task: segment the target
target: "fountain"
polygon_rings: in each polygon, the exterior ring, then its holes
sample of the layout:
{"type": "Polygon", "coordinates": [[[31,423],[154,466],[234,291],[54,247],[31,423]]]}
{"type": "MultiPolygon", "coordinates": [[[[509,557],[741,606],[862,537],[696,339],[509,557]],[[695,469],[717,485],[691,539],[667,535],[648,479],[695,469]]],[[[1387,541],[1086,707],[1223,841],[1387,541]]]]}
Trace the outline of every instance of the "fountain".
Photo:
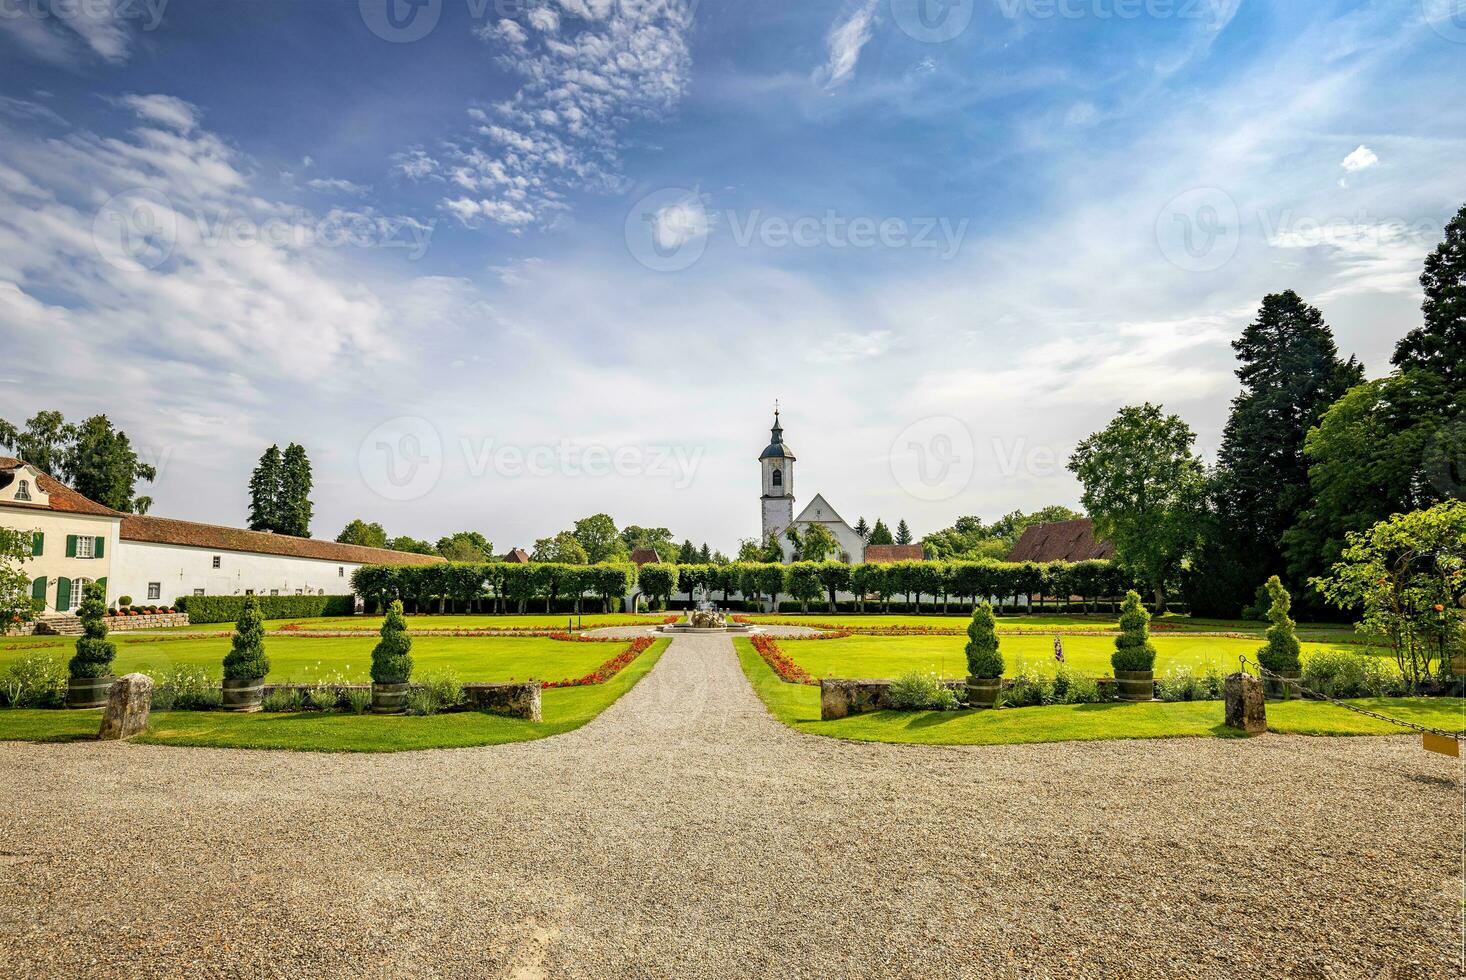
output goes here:
{"type": "Polygon", "coordinates": [[[682,621],[658,627],[659,631],[667,633],[750,633],[754,631],[750,625],[731,621],[727,613],[715,607],[708,599],[705,590],[703,598],[695,602],[694,606],[682,621]]]}

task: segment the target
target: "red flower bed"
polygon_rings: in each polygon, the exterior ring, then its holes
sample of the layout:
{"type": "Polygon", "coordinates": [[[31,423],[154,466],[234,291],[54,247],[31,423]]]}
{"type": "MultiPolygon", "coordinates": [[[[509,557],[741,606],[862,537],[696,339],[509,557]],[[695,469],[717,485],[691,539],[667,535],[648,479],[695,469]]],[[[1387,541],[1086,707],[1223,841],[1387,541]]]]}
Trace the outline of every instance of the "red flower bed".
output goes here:
{"type": "Polygon", "coordinates": [[[576,687],[603,683],[607,682],[653,645],[656,640],[652,637],[638,637],[628,647],[614,658],[602,664],[591,673],[579,678],[542,683],[543,689],[576,687]]]}
{"type": "MultiPolygon", "coordinates": [[[[461,637],[516,635],[535,637],[558,637],[568,635],[563,628],[511,626],[480,628],[442,628],[416,629],[411,626],[412,616],[407,616],[411,635],[461,637]]],[[[375,628],[367,627],[360,630],[323,630],[316,623],[298,621],[285,624],[280,627],[279,632],[301,632],[322,636],[345,636],[375,632],[375,628]]],[[[576,628],[585,631],[620,627],[638,624],[593,622],[576,628]]],[[[673,616],[660,619],[660,625],[669,625],[678,621],[678,617],[673,616]]],[[[620,642],[614,638],[610,642],[620,642]]]]}
{"type": "Polygon", "coordinates": [[[764,635],[754,635],[750,639],[755,649],[781,680],[787,683],[810,685],[818,685],[817,681],[783,652],[771,637],[764,635]]]}

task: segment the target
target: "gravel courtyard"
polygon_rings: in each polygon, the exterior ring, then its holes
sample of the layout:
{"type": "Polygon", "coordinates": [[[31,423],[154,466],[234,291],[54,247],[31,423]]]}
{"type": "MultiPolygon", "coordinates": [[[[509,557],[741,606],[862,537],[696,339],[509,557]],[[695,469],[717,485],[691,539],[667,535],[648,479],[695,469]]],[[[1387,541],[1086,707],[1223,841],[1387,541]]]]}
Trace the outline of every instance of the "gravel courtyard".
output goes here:
{"type": "Polygon", "coordinates": [[[1422,752],[1414,738],[1275,738],[968,748],[862,745],[798,735],[771,720],[743,678],[726,637],[679,637],[651,675],[589,727],[565,736],[523,745],[380,756],[335,756],[97,744],[0,744],[0,970],[2,977],[661,977],[1146,977],[1455,978],[1462,975],[1463,775],[1460,762],[1422,752]]]}

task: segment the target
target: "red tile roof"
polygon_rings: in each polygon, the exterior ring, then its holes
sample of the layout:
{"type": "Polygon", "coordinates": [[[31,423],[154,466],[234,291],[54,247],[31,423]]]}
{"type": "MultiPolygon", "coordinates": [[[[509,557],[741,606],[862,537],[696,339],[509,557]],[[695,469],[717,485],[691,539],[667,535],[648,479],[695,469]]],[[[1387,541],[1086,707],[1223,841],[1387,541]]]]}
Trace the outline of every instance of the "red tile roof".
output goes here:
{"type": "Polygon", "coordinates": [[[1025,530],[1009,556],[1009,562],[1041,562],[1064,561],[1075,562],[1094,559],[1111,559],[1116,555],[1113,542],[1097,540],[1091,519],[1085,518],[1069,521],[1032,525],[1025,530]]]}
{"type": "MultiPolygon", "coordinates": [[[[85,497],[41,471],[36,470],[38,487],[49,496],[49,508],[43,505],[9,501],[0,502],[0,506],[61,512],[120,518],[123,514],[85,497]]],[[[26,464],[17,458],[0,456],[0,472],[12,470],[26,464]]]]}
{"type": "Polygon", "coordinates": [[[150,516],[125,515],[121,525],[120,538],[125,541],[188,546],[209,549],[363,564],[424,565],[444,562],[441,557],[380,549],[150,516]]]}
{"type": "Polygon", "coordinates": [[[651,563],[653,564],[662,562],[659,554],[655,549],[647,548],[637,548],[632,551],[630,557],[631,562],[639,567],[645,564],[651,563]]]}
{"type": "Polygon", "coordinates": [[[521,548],[514,548],[501,559],[506,563],[525,564],[531,564],[531,557],[529,553],[521,548]]]}
{"type": "Polygon", "coordinates": [[[888,563],[900,561],[919,561],[924,560],[924,554],[922,546],[918,544],[906,545],[896,545],[868,545],[865,550],[865,561],[869,563],[888,563]]]}

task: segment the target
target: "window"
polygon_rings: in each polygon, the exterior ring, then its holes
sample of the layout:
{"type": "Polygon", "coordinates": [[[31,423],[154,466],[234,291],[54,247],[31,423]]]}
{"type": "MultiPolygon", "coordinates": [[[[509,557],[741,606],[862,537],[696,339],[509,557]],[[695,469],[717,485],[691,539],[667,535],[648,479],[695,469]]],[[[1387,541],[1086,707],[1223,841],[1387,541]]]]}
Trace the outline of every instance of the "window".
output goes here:
{"type": "Polygon", "coordinates": [[[298,596],[303,594],[303,590],[301,589],[295,589],[294,594],[298,596]]]}
{"type": "Polygon", "coordinates": [[[150,600],[159,600],[161,597],[161,582],[149,582],[147,586],[147,598],[150,600]]]}
{"type": "Polygon", "coordinates": [[[76,540],[76,552],[75,557],[81,559],[91,559],[94,555],[94,538],[90,536],[79,536],[76,540]]]}
{"type": "Polygon", "coordinates": [[[775,469],[772,473],[772,486],[779,487],[783,486],[783,475],[781,469],[775,469]]]}
{"type": "Polygon", "coordinates": [[[279,596],[279,589],[274,589],[270,591],[270,596],[279,596]]]}
{"type": "Polygon", "coordinates": [[[255,590],[251,589],[246,589],[244,593],[247,597],[255,594],[255,590]]]}
{"type": "Polygon", "coordinates": [[[201,588],[197,588],[193,590],[193,596],[205,596],[205,590],[201,588]]]}
{"type": "Polygon", "coordinates": [[[221,569],[221,556],[216,555],[212,557],[212,569],[221,569]]]}
{"type": "Polygon", "coordinates": [[[20,480],[18,484],[14,499],[18,501],[31,501],[31,496],[29,490],[29,480],[20,480]]]}
{"type": "Polygon", "coordinates": [[[85,591],[91,580],[81,578],[73,580],[68,611],[78,609],[85,597],[85,591]]]}
{"type": "Polygon", "coordinates": [[[344,566],[338,566],[338,577],[344,577],[344,566]]]}

